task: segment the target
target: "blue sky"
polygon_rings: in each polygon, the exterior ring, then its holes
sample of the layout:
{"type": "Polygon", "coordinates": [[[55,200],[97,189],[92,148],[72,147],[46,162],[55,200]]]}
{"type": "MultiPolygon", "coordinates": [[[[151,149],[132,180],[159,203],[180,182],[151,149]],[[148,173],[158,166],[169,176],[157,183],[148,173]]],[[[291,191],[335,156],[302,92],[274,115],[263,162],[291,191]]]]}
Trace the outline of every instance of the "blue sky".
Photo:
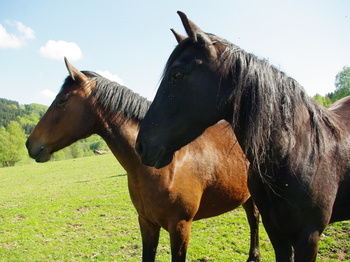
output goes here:
{"type": "Polygon", "coordinates": [[[350,1],[346,0],[265,0],[191,1],[187,0],[167,1],[118,1],[114,0],[86,1],[1,0],[0,8],[0,97],[16,100],[23,104],[32,103],[50,104],[67,74],[62,57],[63,53],[71,58],[72,64],[80,70],[88,70],[100,72],[113,79],[119,79],[124,85],[146,97],[152,99],[157,89],[162,71],[166,61],[176,43],[169,29],[173,28],[179,32],[185,33],[176,11],[181,10],[206,32],[211,32],[232,42],[262,58],[266,59],[295,79],[303,86],[309,95],[319,93],[323,95],[334,90],[335,75],[345,66],[350,66],[350,1]]]}

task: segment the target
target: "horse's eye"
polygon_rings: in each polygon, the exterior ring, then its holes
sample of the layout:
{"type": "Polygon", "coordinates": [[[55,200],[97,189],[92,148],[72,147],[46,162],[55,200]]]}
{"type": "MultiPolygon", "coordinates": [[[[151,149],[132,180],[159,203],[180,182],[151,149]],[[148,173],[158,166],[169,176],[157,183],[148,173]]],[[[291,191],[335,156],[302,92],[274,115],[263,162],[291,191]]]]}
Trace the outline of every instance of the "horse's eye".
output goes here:
{"type": "Polygon", "coordinates": [[[172,76],[173,79],[176,80],[181,80],[184,76],[185,75],[181,72],[175,72],[172,76]]]}

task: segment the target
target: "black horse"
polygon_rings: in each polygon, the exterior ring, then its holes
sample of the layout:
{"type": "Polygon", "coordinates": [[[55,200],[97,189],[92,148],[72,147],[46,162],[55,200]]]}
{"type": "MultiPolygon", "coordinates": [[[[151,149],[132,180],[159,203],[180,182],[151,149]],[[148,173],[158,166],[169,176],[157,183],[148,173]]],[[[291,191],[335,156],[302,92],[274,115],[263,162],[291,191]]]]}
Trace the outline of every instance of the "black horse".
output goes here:
{"type": "Polygon", "coordinates": [[[277,261],[316,261],[319,237],[328,223],[350,219],[350,130],[350,98],[345,99],[329,109],[325,109],[312,101],[297,82],[263,60],[212,34],[205,33],[182,13],[178,12],[189,37],[184,37],[173,31],[179,43],[171,55],[166,65],[161,83],[154,100],[141,126],[137,141],[137,149],[144,163],[158,168],[168,164],[174,152],[197,137],[209,126],[224,118],[231,122],[239,142],[251,163],[249,177],[249,188],[262,216],[263,222],[274,248],[277,261]]]}

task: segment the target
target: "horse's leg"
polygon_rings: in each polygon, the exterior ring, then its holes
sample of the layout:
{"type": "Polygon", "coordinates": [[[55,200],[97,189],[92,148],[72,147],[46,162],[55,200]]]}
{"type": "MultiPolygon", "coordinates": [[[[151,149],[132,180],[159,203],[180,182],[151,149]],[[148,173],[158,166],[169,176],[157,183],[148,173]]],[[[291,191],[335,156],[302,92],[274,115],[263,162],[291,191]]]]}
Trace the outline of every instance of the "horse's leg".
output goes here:
{"type": "Polygon", "coordinates": [[[245,210],[250,229],[250,245],[249,256],[247,262],[256,262],[260,261],[259,242],[259,213],[251,197],[242,205],[245,210]]]}
{"type": "Polygon", "coordinates": [[[186,253],[190,235],[192,223],[192,221],[191,221],[179,220],[181,221],[176,221],[172,224],[170,226],[169,231],[171,244],[172,262],[185,262],[186,260],[186,253]]]}
{"type": "Polygon", "coordinates": [[[294,246],[295,262],[312,262],[316,261],[317,252],[318,250],[318,242],[320,238],[320,234],[321,234],[319,230],[310,230],[310,229],[304,231],[300,233],[297,241],[294,246]]]}
{"type": "Polygon", "coordinates": [[[248,181],[249,189],[252,195],[253,200],[258,208],[266,231],[268,235],[275,252],[276,262],[294,262],[292,244],[290,240],[286,238],[282,232],[276,228],[272,220],[270,209],[271,207],[271,203],[267,194],[265,190],[264,184],[261,180],[259,174],[250,174],[248,177],[248,181]]]}
{"type": "Polygon", "coordinates": [[[292,262],[294,261],[293,256],[293,252],[292,245],[289,239],[285,238],[281,232],[275,228],[275,226],[271,223],[270,219],[265,216],[265,218],[261,212],[262,217],[262,221],[264,225],[266,231],[269,237],[271,243],[274,249],[275,253],[276,262],[292,262]]]}
{"type": "Polygon", "coordinates": [[[153,262],[155,261],[156,251],[158,244],[159,237],[160,231],[160,226],[152,223],[140,216],[138,217],[142,238],[142,261],[145,262],[153,262]]]}

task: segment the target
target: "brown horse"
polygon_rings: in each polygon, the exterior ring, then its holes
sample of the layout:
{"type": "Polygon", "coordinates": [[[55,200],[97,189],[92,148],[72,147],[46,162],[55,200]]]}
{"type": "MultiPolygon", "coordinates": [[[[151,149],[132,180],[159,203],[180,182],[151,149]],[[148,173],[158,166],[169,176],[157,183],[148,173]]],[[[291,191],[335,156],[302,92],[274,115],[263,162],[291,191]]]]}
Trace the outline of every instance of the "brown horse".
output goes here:
{"type": "MultiPolygon", "coordinates": [[[[154,100],[141,124],[136,148],[145,164],[161,167],[170,162],[173,152],[196,138],[209,126],[223,119],[231,122],[238,140],[250,162],[248,183],[251,194],[261,214],[264,225],[274,248],[277,260],[282,262],[291,261],[308,262],[316,260],[319,238],[328,223],[350,219],[350,123],[349,98],[344,99],[328,110],[312,101],[297,82],[266,62],[246,52],[237,46],[217,36],[203,32],[200,28],[188,19],[184,13],[178,12],[187,33],[188,38],[176,34],[179,43],[168,59],[162,80],[154,100]]],[[[236,156],[231,156],[234,162],[236,156]]]]}
{"type": "Polygon", "coordinates": [[[99,135],[104,139],[115,156],[127,172],[129,192],[133,203],[138,213],[143,245],[142,261],[146,262],[154,261],[161,226],[170,233],[172,261],[185,261],[186,253],[192,221],[219,215],[235,208],[242,204],[246,212],[251,232],[251,244],[248,261],[259,261],[258,238],[258,213],[251,200],[247,187],[247,162],[227,122],[221,122],[207,129],[203,135],[177,153],[169,165],[160,170],[142,165],[134,147],[140,123],[149,107],[150,102],[126,88],[108,80],[92,72],[78,71],[66,61],[66,65],[70,75],[65,81],[59,93],[28,139],[27,146],[29,154],[39,162],[49,161],[51,153],[63,148],[80,139],[95,133],[99,135]],[[235,161],[230,161],[233,154],[235,161]]]}

